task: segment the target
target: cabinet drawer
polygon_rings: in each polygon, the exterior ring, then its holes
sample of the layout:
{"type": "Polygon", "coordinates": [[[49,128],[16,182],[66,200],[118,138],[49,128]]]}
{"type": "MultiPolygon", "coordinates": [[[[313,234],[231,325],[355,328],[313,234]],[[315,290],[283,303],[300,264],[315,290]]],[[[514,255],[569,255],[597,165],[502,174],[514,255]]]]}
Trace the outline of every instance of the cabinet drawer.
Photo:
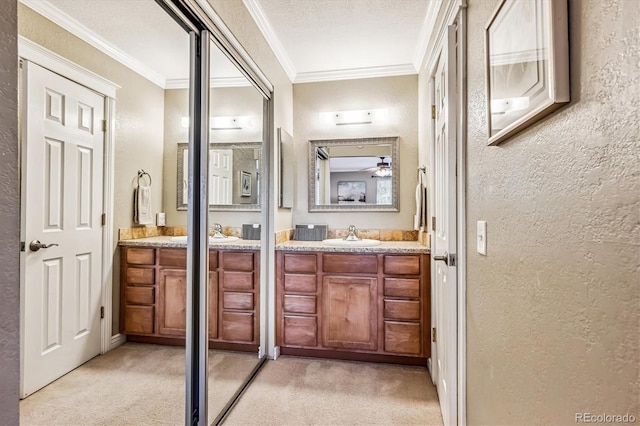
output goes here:
{"type": "Polygon", "coordinates": [[[384,300],[384,317],[403,320],[420,320],[420,302],[412,300],[384,300]]]}
{"type": "Polygon", "coordinates": [[[128,284],[144,284],[153,285],[155,281],[155,270],[150,268],[146,268],[128,267],[126,270],[126,279],[128,284]]]}
{"type": "Polygon", "coordinates": [[[316,314],[316,296],[289,295],[284,295],[284,311],[291,313],[316,314]]]}
{"type": "Polygon", "coordinates": [[[315,275],[295,274],[284,274],[284,288],[285,292],[295,292],[312,293],[316,293],[317,289],[317,279],[315,275]]]}
{"type": "Polygon", "coordinates": [[[186,268],[187,249],[159,249],[159,264],[163,267],[167,267],[186,268]]]}
{"type": "Polygon", "coordinates": [[[224,270],[243,271],[254,271],[254,252],[224,252],[221,254],[222,258],[222,267],[224,270]]]}
{"type": "Polygon", "coordinates": [[[312,254],[284,254],[284,272],[301,273],[315,273],[317,270],[317,259],[316,255],[312,254]]]}
{"type": "Polygon", "coordinates": [[[151,248],[135,248],[129,247],[126,251],[126,262],[130,264],[153,265],[155,262],[155,249],[151,248]]]}
{"type": "Polygon", "coordinates": [[[136,334],[152,334],[154,331],[154,306],[137,306],[127,305],[125,308],[125,333],[136,334]]]}
{"type": "Polygon", "coordinates": [[[221,336],[222,340],[244,342],[252,342],[254,338],[253,332],[254,330],[254,315],[251,313],[229,312],[223,312],[222,315],[221,336]]]}
{"type": "Polygon", "coordinates": [[[384,348],[386,352],[402,354],[406,354],[419,355],[421,352],[421,341],[420,324],[414,323],[408,323],[385,321],[384,325],[385,339],[384,348]]]}
{"type": "Polygon", "coordinates": [[[245,290],[252,290],[254,287],[254,274],[251,272],[232,272],[224,271],[222,276],[223,280],[222,284],[224,289],[245,290]]]}
{"type": "Polygon", "coordinates": [[[420,256],[416,255],[394,256],[388,255],[384,257],[384,274],[403,275],[418,275],[420,272],[420,256]]]}
{"type": "Polygon", "coordinates": [[[419,298],[420,294],[420,280],[416,278],[384,278],[384,296],[392,297],[396,297],[419,298]]]}
{"type": "Polygon", "coordinates": [[[338,254],[323,254],[323,271],[331,273],[360,273],[373,274],[377,273],[377,255],[360,255],[338,254]]]}
{"type": "Polygon", "coordinates": [[[253,297],[253,293],[227,292],[225,291],[223,295],[223,305],[224,309],[252,310],[254,307],[253,297]]]}
{"type": "Polygon", "coordinates": [[[155,291],[153,287],[136,287],[128,286],[125,291],[125,299],[127,304],[138,305],[143,304],[150,305],[154,304],[155,298],[155,291]]]}
{"type": "Polygon", "coordinates": [[[316,317],[305,317],[284,315],[283,334],[284,345],[299,346],[317,346],[317,321],[316,317]]]}

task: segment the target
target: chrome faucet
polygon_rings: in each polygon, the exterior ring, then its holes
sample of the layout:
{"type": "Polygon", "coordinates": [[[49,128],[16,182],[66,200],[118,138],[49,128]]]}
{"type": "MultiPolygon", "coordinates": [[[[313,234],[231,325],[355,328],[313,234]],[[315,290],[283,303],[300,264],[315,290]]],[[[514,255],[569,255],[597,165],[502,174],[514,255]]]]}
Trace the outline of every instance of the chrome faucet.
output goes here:
{"type": "Polygon", "coordinates": [[[350,225],[348,229],[349,233],[344,239],[346,241],[360,241],[361,239],[356,234],[356,232],[357,230],[355,225],[350,225]]]}
{"type": "Polygon", "coordinates": [[[212,229],[213,229],[213,233],[212,237],[215,238],[226,238],[222,231],[223,229],[220,223],[214,223],[212,229]]]}

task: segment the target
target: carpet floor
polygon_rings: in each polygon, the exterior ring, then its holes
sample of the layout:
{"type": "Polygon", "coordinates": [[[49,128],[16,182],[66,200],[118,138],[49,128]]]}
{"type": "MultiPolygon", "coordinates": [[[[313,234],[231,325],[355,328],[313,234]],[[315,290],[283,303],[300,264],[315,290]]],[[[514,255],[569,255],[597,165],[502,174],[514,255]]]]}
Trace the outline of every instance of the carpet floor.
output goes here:
{"type": "Polygon", "coordinates": [[[436,391],[426,368],[284,356],[275,361],[269,361],[262,369],[225,420],[223,425],[443,425],[436,391]]]}
{"type": "MultiPolygon", "coordinates": [[[[185,376],[185,349],[179,347],[127,343],[114,350],[91,360],[20,402],[20,425],[184,425],[185,376]]],[[[209,419],[213,420],[229,399],[243,383],[258,362],[257,354],[209,350],[209,419]]]]}
{"type": "MultiPolygon", "coordinates": [[[[443,425],[436,392],[426,368],[284,356],[275,361],[268,361],[225,420],[226,425],[443,425]]],[[[20,402],[21,425],[184,425],[184,348],[128,343],[110,352],[95,358],[20,402]]],[[[257,363],[255,354],[211,350],[210,357],[209,420],[213,420],[257,363]]]]}

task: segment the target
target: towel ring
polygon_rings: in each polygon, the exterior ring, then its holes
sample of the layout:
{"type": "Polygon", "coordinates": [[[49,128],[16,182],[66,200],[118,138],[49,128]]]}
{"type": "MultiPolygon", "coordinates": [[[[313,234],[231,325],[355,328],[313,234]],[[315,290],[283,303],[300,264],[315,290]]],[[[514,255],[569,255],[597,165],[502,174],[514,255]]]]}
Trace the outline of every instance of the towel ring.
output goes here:
{"type": "Polygon", "coordinates": [[[147,186],[151,186],[152,182],[152,180],[150,174],[142,169],[138,171],[137,183],[139,187],[140,185],[140,179],[145,177],[146,176],[148,177],[149,183],[147,186]]]}

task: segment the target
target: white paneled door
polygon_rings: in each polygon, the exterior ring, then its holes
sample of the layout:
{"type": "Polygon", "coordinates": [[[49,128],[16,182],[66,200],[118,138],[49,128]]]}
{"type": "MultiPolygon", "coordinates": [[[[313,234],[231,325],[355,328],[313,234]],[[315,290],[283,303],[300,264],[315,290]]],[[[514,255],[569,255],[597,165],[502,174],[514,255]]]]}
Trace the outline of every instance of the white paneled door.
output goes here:
{"type": "Polygon", "coordinates": [[[209,183],[210,187],[209,192],[209,204],[220,205],[228,205],[232,204],[232,179],[233,153],[233,149],[212,149],[209,153],[210,156],[209,161],[209,183]]]}
{"type": "Polygon", "coordinates": [[[457,209],[456,189],[456,62],[455,27],[450,26],[444,41],[434,79],[435,114],[434,149],[434,209],[436,220],[432,251],[432,266],[434,286],[436,341],[433,353],[435,360],[434,374],[444,423],[448,425],[457,425],[457,283],[456,252],[457,230],[456,213],[457,209]]]}
{"type": "Polygon", "coordinates": [[[103,126],[105,98],[97,93],[26,60],[23,65],[22,106],[22,209],[23,213],[22,240],[26,243],[23,258],[22,327],[22,364],[21,397],[25,397],[99,354],[101,345],[100,324],[102,237],[101,220],[102,208],[104,131],[103,126]]]}

